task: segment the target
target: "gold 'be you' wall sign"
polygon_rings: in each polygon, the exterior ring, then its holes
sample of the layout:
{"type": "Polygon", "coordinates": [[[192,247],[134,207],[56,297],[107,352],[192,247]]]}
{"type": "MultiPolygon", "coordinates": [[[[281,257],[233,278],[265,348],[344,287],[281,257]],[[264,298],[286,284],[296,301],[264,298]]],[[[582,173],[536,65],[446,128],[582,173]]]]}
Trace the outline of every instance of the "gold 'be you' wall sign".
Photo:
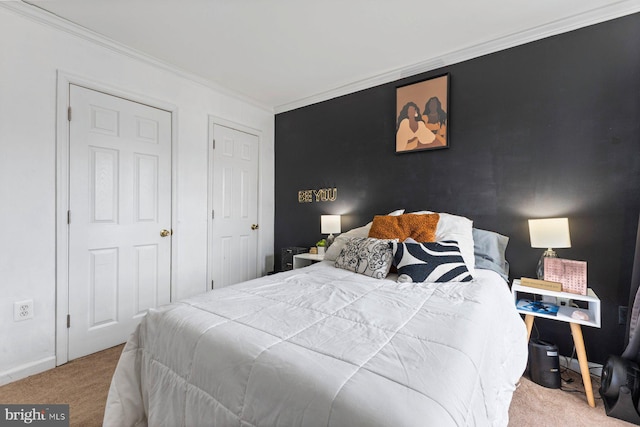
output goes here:
{"type": "Polygon", "coordinates": [[[311,190],[302,190],[298,191],[298,202],[301,203],[324,202],[334,202],[337,198],[337,188],[321,188],[323,189],[311,190]]]}

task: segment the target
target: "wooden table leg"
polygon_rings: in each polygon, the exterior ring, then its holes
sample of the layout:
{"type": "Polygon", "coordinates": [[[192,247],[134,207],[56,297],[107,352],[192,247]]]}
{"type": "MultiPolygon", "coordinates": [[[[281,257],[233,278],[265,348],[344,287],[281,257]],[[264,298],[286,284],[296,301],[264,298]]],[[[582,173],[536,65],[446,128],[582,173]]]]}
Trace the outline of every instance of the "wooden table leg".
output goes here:
{"type": "Polygon", "coordinates": [[[535,316],[526,313],[525,318],[525,323],[527,330],[527,342],[529,342],[532,329],[535,317],[535,316]]]}
{"type": "Polygon", "coordinates": [[[570,323],[571,331],[572,333],[581,372],[586,395],[589,406],[596,407],[594,398],[593,391],[585,348],[583,336],[580,325],[576,323],[570,323]]]}

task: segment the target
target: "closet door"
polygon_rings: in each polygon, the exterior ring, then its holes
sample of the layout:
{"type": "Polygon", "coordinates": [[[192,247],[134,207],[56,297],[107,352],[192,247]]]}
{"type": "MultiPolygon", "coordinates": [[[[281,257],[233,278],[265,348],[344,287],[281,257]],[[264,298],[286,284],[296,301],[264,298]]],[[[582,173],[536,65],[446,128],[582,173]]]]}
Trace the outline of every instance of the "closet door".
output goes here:
{"type": "Polygon", "coordinates": [[[210,132],[215,142],[211,152],[210,163],[210,195],[212,211],[210,219],[209,266],[212,288],[222,287],[258,277],[258,245],[259,235],[258,212],[258,175],[259,139],[256,135],[210,122],[210,132]]]}
{"type": "Polygon", "coordinates": [[[69,156],[69,325],[68,332],[69,360],[125,342],[148,310],[170,301],[171,238],[171,113],[166,111],[75,85],[70,85],[71,114],[69,156]]]}

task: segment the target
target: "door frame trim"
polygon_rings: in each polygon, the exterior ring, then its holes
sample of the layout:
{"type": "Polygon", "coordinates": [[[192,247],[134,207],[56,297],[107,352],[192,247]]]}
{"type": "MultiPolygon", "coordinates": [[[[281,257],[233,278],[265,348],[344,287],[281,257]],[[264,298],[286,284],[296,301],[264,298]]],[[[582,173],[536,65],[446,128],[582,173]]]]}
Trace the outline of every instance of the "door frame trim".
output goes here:
{"type": "MultiPolygon", "coordinates": [[[[67,315],[69,311],[69,238],[67,219],[70,198],[69,189],[69,181],[70,129],[67,117],[70,100],[70,85],[75,85],[166,111],[171,114],[171,226],[175,234],[177,226],[177,154],[178,110],[177,106],[151,97],[115,87],[107,84],[58,69],[57,74],[56,113],[56,190],[55,225],[56,254],[55,291],[56,296],[55,345],[56,367],[69,361],[68,349],[69,341],[67,323],[67,315]]],[[[177,249],[176,238],[171,239],[171,271],[170,275],[171,301],[174,301],[177,291],[175,287],[177,272],[177,249]]]]}
{"type": "MultiPolygon", "coordinates": [[[[207,280],[205,286],[206,291],[212,291],[213,266],[212,253],[213,233],[214,225],[211,213],[213,209],[213,157],[214,153],[213,146],[214,125],[218,125],[255,136],[258,140],[258,162],[256,180],[257,178],[257,216],[258,224],[262,223],[262,208],[263,180],[260,179],[262,158],[261,154],[262,144],[262,131],[258,129],[232,121],[210,114],[208,115],[207,150],[207,247],[207,280]]],[[[257,251],[256,270],[259,277],[265,274],[265,262],[261,245],[262,243],[262,229],[258,228],[257,243],[257,251]]]]}

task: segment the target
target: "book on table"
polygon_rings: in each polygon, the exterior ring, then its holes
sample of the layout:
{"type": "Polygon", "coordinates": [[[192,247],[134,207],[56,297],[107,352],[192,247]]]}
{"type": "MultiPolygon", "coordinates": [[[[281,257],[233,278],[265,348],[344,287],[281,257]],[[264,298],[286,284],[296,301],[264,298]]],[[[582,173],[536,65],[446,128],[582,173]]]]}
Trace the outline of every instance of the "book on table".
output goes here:
{"type": "Polygon", "coordinates": [[[557,315],[559,307],[558,305],[543,301],[536,301],[528,299],[519,299],[516,305],[517,309],[534,313],[541,314],[545,314],[553,316],[557,315]]]}
{"type": "Polygon", "coordinates": [[[557,282],[545,280],[534,279],[530,278],[522,277],[520,284],[523,286],[560,292],[563,290],[562,284],[561,282],[557,282]]]}

